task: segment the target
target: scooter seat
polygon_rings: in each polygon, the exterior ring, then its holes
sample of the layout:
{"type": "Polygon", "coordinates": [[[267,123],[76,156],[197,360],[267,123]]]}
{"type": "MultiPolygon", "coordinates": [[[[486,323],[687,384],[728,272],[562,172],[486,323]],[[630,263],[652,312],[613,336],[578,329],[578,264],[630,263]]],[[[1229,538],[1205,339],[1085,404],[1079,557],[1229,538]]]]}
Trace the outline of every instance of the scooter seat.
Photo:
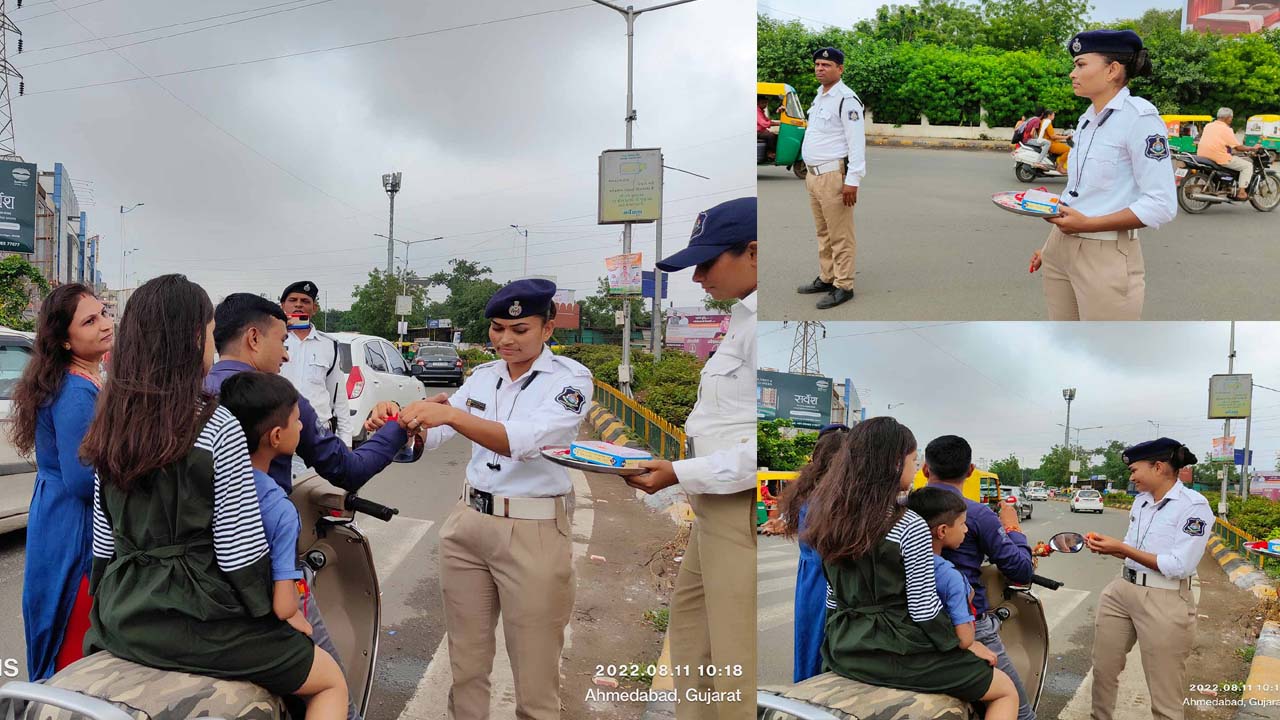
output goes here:
{"type": "MultiPolygon", "coordinates": [[[[794,685],[779,687],[766,687],[762,690],[819,707],[843,720],[961,720],[978,720],[971,705],[951,696],[936,694],[926,694],[903,690],[873,686],[839,676],[833,673],[824,673],[794,685]]],[[[759,720],[795,720],[796,715],[771,709],[759,716],[759,720]]]]}
{"type": "MultiPolygon", "coordinates": [[[[223,680],[181,672],[164,671],[137,664],[99,651],[63,669],[45,683],[51,686],[77,692],[108,701],[137,720],[182,720],[199,716],[224,718],[228,720],[278,720],[284,716],[283,701],[259,686],[248,682],[223,680]]],[[[28,704],[23,720],[73,720],[73,712],[51,706],[28,704]]]]}

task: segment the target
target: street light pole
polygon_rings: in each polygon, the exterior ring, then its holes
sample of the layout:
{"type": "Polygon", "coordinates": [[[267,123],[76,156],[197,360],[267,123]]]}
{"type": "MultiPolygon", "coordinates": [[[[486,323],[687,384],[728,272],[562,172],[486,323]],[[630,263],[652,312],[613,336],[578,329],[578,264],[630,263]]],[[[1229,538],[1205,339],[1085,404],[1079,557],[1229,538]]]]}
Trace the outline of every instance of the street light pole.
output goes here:
{"type": "MultiPolygon", "coordinates": [[[[1229,475],[1229,471],[1224,466],[1219,505],[1218,509],[1219,515],[1225,518],[1227,514],[1227,496],[1229,475]]],[[[1230,340],[1228,360],[1228,375],[1233,374],[1234,368],[1235,350],[1234,346],[1235,338],[1235,321],[1230,322],[1230,340]]],[[[1224,431],[1223,436],[1224,440],[1230,436],[1230,418],[1224,421],[1224,431]]]]}
{"type": "Polygon", "coordinates": [[[527,263],[528,259],[528,229],[511,223],[510,227],[514,229],[517,235],[522,235],[524,239],[523,256],[523,277],[528,277],[528,267],[527,263]]]}
{"type": "MultiPolygon", "coordinates": [[[[401,240],[395,240],[390,237],[375,233],[374,236],[388,239],[389,243],[402,243],[406,248],[405,252],[404,265],[402,271],[402,290],[401,295],[407,295],[407,276],[409,269],[409,248],[415,244],[443,239],[443,236],[409,241],[401,240]]],[[[397,332],[399,342],[403,342],[405,334],[397,332]]],[[[400,319],[402,322],[406,316],[400,315],[400,319]]]]}
{"type": "MultiPolygon", "coordinates": [[[[593,0],[594,2],[622,14],[627,23],[627,80],[625,125],[626,131],[626,149],[632,149],[633,130],[632,126],[636,118],[633,99],[634,53],[634,30],[636,18],[644,13],[688,3],[694,0],[675,0],[639,10],[631,6],[622,7],[607,0],[593,0]]],[[[619,370],[619,385],[625,395],[632,397],[630,369],[631,301],[624,294],[623,315],[623,340],[621,364],[619,370]]],[[[633,223],[626,222],[623,231],[623,255],[629,255],[631,251],[632,229],[633,223]]],[[[655,290],[658,288],[655,269],[655,290]]],[[[661,213],[658,222],[662,222],[661,213]]]]}
{"type": "Polygon", "coordinates": [[[1063,397],[1067,404],[1066,426],[1064,432],[1064,447],[1070,449],[1070,412],[1071,402],[1075,399],[1077,390],[1074,388],[1067,388],[1062,391],[1063,397]]]}
{"type": "Polygon", "coordinates": [[[382,184],[390,199],[389,212],[389,229],[386,237],[388,241],[386,273],[392,275],[394,260],[394,202],[395,196],[401,189],[402,172],[392,172],[382,175],[382,184]]]}
{"type": "Polygon", "coordinates": [[[145,203],[137,203],[127,208],[123,205],[119,206],[120,222],[121,269],[121,276],[120,289],[123,290],[126,284],[125,265],[126,250],[125,249],[125,220],[124,215],[139,207],[145,205],[145,203]]]}

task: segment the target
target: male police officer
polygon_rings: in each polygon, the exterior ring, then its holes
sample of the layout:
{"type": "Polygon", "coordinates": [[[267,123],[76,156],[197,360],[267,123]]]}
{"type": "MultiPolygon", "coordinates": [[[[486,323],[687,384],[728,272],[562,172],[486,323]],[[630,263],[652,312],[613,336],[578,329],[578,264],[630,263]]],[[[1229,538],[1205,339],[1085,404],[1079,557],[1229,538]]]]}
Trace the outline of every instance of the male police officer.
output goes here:
{"type": "Polygon", "coordinates": [[[345,375],[338,362],[338,345],[336,340],[315,328],[312,320],[317,310],[318,288],[312,281],[298,281],[286,287],[281,296],[281,307],[289,317],[287,324],[289,332],[285,343],[289,358],[279,371],[315,409],[318,421],[350,447],[353,431],[345,385],[345,375]]]}
{"type": "Polygon", "coordinates": [[[814,53],[815,73],[821,87],[809,111],[808,125],[802,147],[802,159],[808,169],[805,180],[815,224],[819,248],[820,273],[815,280],[796,289],[801,294],[827,293],[816,305],[820,309],[835,307],[853,298],[856,242],[854,233],[853,208],[857,201],[859,185],[866,172],[865,162],[864,105],[855,93],[842,82],[844,55],[839,49],[828,47],[814,53]]]}

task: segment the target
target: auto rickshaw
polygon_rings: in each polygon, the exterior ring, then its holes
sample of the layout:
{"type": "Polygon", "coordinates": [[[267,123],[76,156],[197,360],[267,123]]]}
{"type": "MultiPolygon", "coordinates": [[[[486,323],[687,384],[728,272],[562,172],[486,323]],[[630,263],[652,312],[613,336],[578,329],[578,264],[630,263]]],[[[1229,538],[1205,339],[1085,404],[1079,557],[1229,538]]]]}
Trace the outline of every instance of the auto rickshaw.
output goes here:
{"type": "Polygon", "coordinates": [[[781,496],[785,483],[797,479],[800,474],[795,471],[757,471],[756,526],[763,525],[768,519],[768,510],[776,504],[777,498],[781,496]]]}
{"type": "MultiPolygon", "coordinates": [[[[992,497],[999,499],[999,477],[995,474],[975,468],[971,475],[966,479],[962,488],[962,493],[965,498],[977,502],[989,502],[992,497]]],[[[922,470],[918,470],[913,481],[913,490],[926,486],[927,482],[922,470]]]]}
{"type": "Polygon", "coordinates": [[[1170,148],[1175,151],[1195,154],[1198,143],[1198,137],[1190,137],[1189,130],[1191,123],[1199,123],[1202,132],[1205,123],[1212,122],[1216,119],[1208,115],[1162,115],[1161,117],[1167,127],[1170,148]]]}
{"type": "Polygon", "coordinates": [[[757,153],[757,164],[782,166],[792,170],[798,178],[803,179],[808,171],[801,158],[801,148],[807,122],[804,109],[794,88],[784,83],[757,82],[757,97],[764,96],[777,100],[779,105],[778,134],[775,157],[772,161],[768,160],[763,141],[758,142],[757,153]]]}
{"type": "Polygon", "coordinates": [[[1256,115],[1249,118],[1246,125],[1245,136],[1243,144],[1249,147],[1259,146],[1268,150],[1272,157],[1273,163],[1280,159],[1280,114],[1268,114],[1266,115],[1256,115]]]}

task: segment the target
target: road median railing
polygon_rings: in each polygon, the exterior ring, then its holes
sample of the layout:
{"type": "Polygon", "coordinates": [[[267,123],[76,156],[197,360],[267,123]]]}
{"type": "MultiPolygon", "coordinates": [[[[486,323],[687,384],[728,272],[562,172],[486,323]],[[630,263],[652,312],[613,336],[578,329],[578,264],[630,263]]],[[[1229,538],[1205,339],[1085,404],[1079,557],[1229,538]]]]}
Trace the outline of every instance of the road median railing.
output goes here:
{"type": "MultiPolygon", "coordinates": [[[[597,406],[610,413],[628,430],[625,437],[646,447],[657,456],[670,460],[685,460],[687,445],[686,436],[682,429],[660,417],[656,413],[623,394],[621,390],[599,380],[593,379],[595,387],[593,399],[597,406]]],[[[606,437],[611,442],[616,441],[606,437]]]]}

